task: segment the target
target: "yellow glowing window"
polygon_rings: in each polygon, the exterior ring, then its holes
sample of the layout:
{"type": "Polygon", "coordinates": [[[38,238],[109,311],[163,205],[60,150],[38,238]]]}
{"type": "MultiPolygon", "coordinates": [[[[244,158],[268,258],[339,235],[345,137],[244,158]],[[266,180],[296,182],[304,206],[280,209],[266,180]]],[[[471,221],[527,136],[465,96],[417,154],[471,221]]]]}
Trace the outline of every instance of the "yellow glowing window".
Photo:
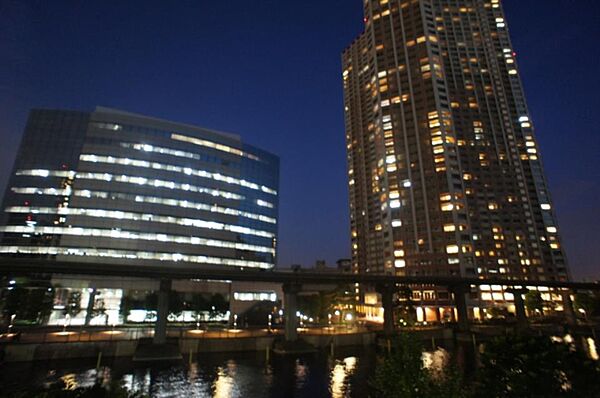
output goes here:
{"type": "Polygon", "coordinates": [[[441,210],[444,211],[452,211],[454,209],[454,205],[451,203],[446,203],[441,205],[441,210]]]}
{"type": "Polygon", "coordinates": [[[456,226],[453,224],[445,224],[443,227],[444,232],[452,232],[456,230],[456,226]]]}
{"type": "Polygon", "coordinates": [[[457,245],[447,245],[446,248],[446,252],[449,254],[455,254],[459,252],[459,246],[457,245]]]}

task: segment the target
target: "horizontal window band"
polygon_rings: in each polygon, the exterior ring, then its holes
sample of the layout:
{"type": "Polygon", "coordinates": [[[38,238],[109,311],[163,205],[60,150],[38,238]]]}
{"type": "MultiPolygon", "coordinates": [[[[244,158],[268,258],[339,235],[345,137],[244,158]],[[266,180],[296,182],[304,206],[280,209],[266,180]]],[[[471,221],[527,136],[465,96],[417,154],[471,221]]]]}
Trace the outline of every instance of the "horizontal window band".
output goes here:
{"type": "Polygon", "coordinates": [[[18,170],[15,175],[22,176],[55,177],[63,177],[73,179],[93,180],[111,182],[117,182],[161,188],[207,194],[212,196],[216,196],[234,200],[243,200],[245,197],[236,193],[215,189],[174,182],[143,177],[123,175],[116,175],[108,173],[100,173],[50,170],[35,169],[29,170],[18,170]]]}
{"type": "MultiPolygon", "coordinates": [[[[175,133],[171,133],[170,138],[174,140],[188,143],[213,149],[232,154],[242,157],[246,157],[250,159],[259,161],[261,159],[254,155],[233,147],[208,140],[194,137],[191,137],[175,133]]],[[[90,125],[98,128],[116,131],[120,131],[123,130],[123,125],[114,123],[100,122],[92,121],[90,125]]]]}
{"type": "Polygon", "coordinates": [[[35,214],[52,214],[64,216],[82,216],[123,220],[154,222],[168,224],[232,232],[268,238],[274,238],[275,234],[265,231],[252,229],[247,227],[189,218],[183,218],[145,213],[139,213],[116,210],[96,209],[76,208],[64,207],[60,208],[46,207],[22,206],[12,206],[5,209],[6,213],[35,214]]]}
{"type": "Polygon", "coordinates": [[[137,159],[124,158],[104,155],[86,154],[81,154],[79,158],[82,161],[94,163],[98,163],[113,164],[160,170],[204,178],[211,179],[215,181],[241,186],[247,188],[264,192],[275,195],[278,193],[275,190],[246,180],[208,171],[173,165],[137,159]]]}
{"type": "Polygon", "coordinates": [[[0,246],[0,254],[52,255],[77,256],[108,258],[131,260],[146,260],[195,263],[227,266],[269,269],[273,268],[274,264],[266,262],[242,260],[238,259],[174,253],[117,250],[109,249],[85,248],[51,247],[29,246],[0,246]]]}
{"type": "Polygon", "coordinates": [[[186,136],[181,134],[171,133],[171,139],[182,142],[184,142],[199,146],[210,148],[248,158],[253,160],[260,161],[260,158],[252,154],[243,151],[237,148],[235,148],[222,144],[217,143],[203,139],[192,137],[186,136]]]}
{"type": "Polygon", "coordinates": [[[18,194],[39,195],[70,196],[89,198],[115,199],[169,206],[174,207],[219,213],[227,215],[237,216],[273,224],[278,223],[275,218],[264,215],[216,205],[177,199],[113,192],[89,190],[74,190],[69,187],[63,189],[51,188],[25,187],[12,187],[11,191],[18,194]]]}
{"type": "Polygon", "coordinates": [[[275,248],[236,242],[225,241],[216,239],[158,233],[151,233],[131,231],[125,231],[117,229],[110,229],[75,227],[31,226],[4,226],[0,228],[0,232],[11,233],[61,235],[87,237],[93,237],[147,241],[153,241],[169,243],[196,245],[211,247],[232,249],[250,251],[275,255],[275,248]]]}

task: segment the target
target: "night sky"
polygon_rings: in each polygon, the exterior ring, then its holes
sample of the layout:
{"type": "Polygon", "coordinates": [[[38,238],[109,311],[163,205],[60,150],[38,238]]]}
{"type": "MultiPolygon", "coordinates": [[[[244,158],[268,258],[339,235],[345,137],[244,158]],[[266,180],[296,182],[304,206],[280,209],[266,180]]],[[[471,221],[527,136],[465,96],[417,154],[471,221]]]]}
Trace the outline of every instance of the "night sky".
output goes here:
{"type": "MultiPolygon", "coordinates": [[[[362,0],[353,0],[107,1],[0,0],[0,190],[5,186],[29,109],[36,107],[92,110],[95,104],[240,134],[245,141],[281,156],[279,263],[284,266],[294,263],[309,265],[322,258],[329,263],[349,255],[349,217],[346,173],[340,53],[362,30],[362,0]]],[[[575,278],[600,277],[600,190],[599,75],[600,3],[596,0],[504,0],[504,4],[544,162],[568,258],[575,278]]]]}

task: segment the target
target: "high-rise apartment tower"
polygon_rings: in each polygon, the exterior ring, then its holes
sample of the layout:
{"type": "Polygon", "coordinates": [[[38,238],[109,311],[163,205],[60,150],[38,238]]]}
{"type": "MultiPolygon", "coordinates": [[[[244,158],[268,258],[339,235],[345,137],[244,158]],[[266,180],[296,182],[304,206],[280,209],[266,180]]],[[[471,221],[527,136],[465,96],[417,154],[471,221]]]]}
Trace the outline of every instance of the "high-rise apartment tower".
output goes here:
{"type": "MultiPolygon", "coordinates": [[[[499,0],[364,0],[365,31],[343,52],[343,76],[351,215],[352,267],[354,271],[416,275],[439,275],[471,277],[500,277],[539,280],[566,280],[569,276],[531,119],[527,107],[505,17],[499,0]]],[[[502,300],[508,297],[485,291],[485,286],[477,300],[502,300]]]]}

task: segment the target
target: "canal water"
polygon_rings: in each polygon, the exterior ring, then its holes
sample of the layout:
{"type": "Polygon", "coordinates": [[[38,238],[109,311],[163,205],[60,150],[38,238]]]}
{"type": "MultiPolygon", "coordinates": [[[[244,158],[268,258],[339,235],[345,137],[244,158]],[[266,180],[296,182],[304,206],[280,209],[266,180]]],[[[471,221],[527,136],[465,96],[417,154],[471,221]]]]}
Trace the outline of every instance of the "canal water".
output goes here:
{"type": "Polygon", "coordinates": [[[328,397],[369,397],[369,380],[373,376],[377,361],[375,349],[371,347],[339,347],[333,353],[324,351],[313,354],[298,356],[277,356],[271,354],[267,361],[266,352],[234,353],[218,353],[202,354],[190,362],[167,366],[142,367],[122,359],[110,360],[97,371],[95,361],[50,361],[22,364],[11,363],[0,367],[0,384],[3,392],[17,391],[62,380],[71,386],[92,386],[99,377],[102,381],[121,380],[129,390],[142,392],[152,397],[213,397],[217,398],[242,397],[246,398],[263,397],[305,397],[309,398],[328,397]]]}

